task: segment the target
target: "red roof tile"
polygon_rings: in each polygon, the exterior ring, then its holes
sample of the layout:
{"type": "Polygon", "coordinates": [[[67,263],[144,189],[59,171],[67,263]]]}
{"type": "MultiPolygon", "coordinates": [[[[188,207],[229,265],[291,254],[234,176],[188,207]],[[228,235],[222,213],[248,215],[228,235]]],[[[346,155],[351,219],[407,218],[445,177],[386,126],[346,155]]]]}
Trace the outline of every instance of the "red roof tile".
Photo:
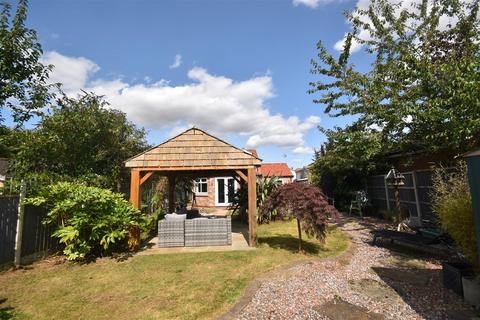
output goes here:
{"type": "Polygon", "coordinates": [[[293,175],[291,171],[286,163],[262,163],[261,167],[260,168],[260,172],[262,176],[268,176],[287,177],[293,177],[293,175]]]}

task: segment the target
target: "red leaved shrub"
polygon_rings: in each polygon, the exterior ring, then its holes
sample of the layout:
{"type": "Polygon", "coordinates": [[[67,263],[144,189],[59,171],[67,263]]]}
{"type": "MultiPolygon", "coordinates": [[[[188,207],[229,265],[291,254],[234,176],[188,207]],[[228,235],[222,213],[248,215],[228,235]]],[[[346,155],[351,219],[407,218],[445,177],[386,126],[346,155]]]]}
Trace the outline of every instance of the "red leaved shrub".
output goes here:
{"type": "Polygon", "coordinates": [[[301,227],[308,236],[317,238],[320,242],[324,242],[329,218],[335,217],[339,214],[335,207],[329,204],[327,198],[319,188],[307,183],[293,182],[282,186],[275,189],[265,201],[260,209],[259,214],[266,218],[273,209],[277,211],[277,217],[283,219],[297,219],[299,235],[299,250],[302,250],[301,245],[301,227]]]}

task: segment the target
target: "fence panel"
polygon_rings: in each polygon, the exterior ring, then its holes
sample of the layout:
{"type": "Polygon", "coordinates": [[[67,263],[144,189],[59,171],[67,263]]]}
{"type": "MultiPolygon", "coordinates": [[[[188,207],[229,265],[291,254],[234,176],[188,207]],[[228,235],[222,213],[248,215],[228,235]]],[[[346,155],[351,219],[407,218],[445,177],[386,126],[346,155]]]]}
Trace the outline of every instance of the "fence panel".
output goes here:
{"type": "Polygon", "coordinates": [[[38,253],[44,253],[56,246],[56,241],[53,240],[51,236],[54,228],[44,225],[42,222],[48,211],[41,207],[30,206],[26,206],[25,209],[24,225],[22,245],[22,257],[38,253]]]}
{"type": "MultiPolygon", "coordinates": [[[[44,225],[42,222],[48,212],[43,208],[30,206],[25,207],[21,257],[29,257],[35,254],[42,253],[46,253],[47,251],[56,247],[57,243],[51,236],[52,232],[52,228],[44,225]]],[[[0,264],[13,263],[15,251],[15,244],[19,198],[18,196],[9,196],[5,197],[0,197],[0,264]]]]}
{"type": "Polygon", "coordinates": [[[6,197],[0,197],[0,264],[9,262],[13,262],[14,257],[15,241],[17,221],[17,217],[19,198],[15,196],[8,196],[6,197]]]}
{"type": "MultiPolygon", "coordinates": [[[[424,220],[436,221],[436,216],[431,207],[432,175],[432,170],[417,170],[419,171],[406,172],[402,173],[405,177],[405,185],[399,187],[400,202],[401,206],[408,209],[412,217],[417,217],[424,220]]],[[[389,186],[385,187],[385,175],[371,176],[367,181],[367,188],[368,196],[373,206],[378,210],[388,210],[387,199],[391,209],[395,209],[395,195],[393,186],[389,186]]]]}

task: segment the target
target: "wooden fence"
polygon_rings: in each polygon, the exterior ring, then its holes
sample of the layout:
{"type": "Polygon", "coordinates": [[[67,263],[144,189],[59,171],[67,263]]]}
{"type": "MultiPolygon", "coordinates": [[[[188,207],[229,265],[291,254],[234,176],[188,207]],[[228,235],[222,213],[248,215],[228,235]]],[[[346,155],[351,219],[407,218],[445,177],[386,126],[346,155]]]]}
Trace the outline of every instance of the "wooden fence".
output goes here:
{"type": "MultiPolygon", "coordinates": [[[[51,237],[52,229],[41,223],[47,213],[45,209],[38,207],[30,206],[26,206],[25,210],[22,241],[22,249],[21,251],[22,261],[27,262],[36,256],[44,254],[56,246],[56,241],[51,237]]],[[[0,196],[0,265],[13,263],[15,252],[15,243],[18,213],[19,196],[0,196]]]]}
{"type": "MultiPolygon", "coordinates": [[[[401,173],[405,176],[405,185],[399,187],[400,200],[401,206],[407,209],[410,213],[411,217],[417,218],[419,221],[424,220],[428,220],[432,222],[436,222],[436,216],[431,207],[431,199],[430,195],[432,188],[432,170],[418,170],[416,171],[405,172],[401,173]]],[[[377,175],[369,178],[367,184],[367,190],[368,196],[373,206],[378,210],[394,211],[395,207],[395,199],[393,186],[387,186],[385,179],[385,175],[377,175]]]]}

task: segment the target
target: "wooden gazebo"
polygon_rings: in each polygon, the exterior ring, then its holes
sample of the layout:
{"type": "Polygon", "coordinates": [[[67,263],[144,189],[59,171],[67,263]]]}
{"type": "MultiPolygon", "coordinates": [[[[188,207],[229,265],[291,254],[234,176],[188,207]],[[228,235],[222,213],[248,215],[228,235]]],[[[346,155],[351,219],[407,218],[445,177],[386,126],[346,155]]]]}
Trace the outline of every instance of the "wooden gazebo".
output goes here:
{"type": "Polygon", "coordinates": [[[130,202],[137,208],[141,208],[141,185],[151,177],[154,172],[167,177],[169,184],[169,193],[168,197],[169,211],[173,213],[175,204],[175,181],[177,177],[187,176],[193,178],[203,177],[232,176],[242,183],[247,183],[248,189],[249,245],[256,246],[256,175],[257,169],[261,164],[261,159],[249,152],[227,143],[197,128],[194,127],[126,161],[126,167],[131,168],[130,202]]]}

